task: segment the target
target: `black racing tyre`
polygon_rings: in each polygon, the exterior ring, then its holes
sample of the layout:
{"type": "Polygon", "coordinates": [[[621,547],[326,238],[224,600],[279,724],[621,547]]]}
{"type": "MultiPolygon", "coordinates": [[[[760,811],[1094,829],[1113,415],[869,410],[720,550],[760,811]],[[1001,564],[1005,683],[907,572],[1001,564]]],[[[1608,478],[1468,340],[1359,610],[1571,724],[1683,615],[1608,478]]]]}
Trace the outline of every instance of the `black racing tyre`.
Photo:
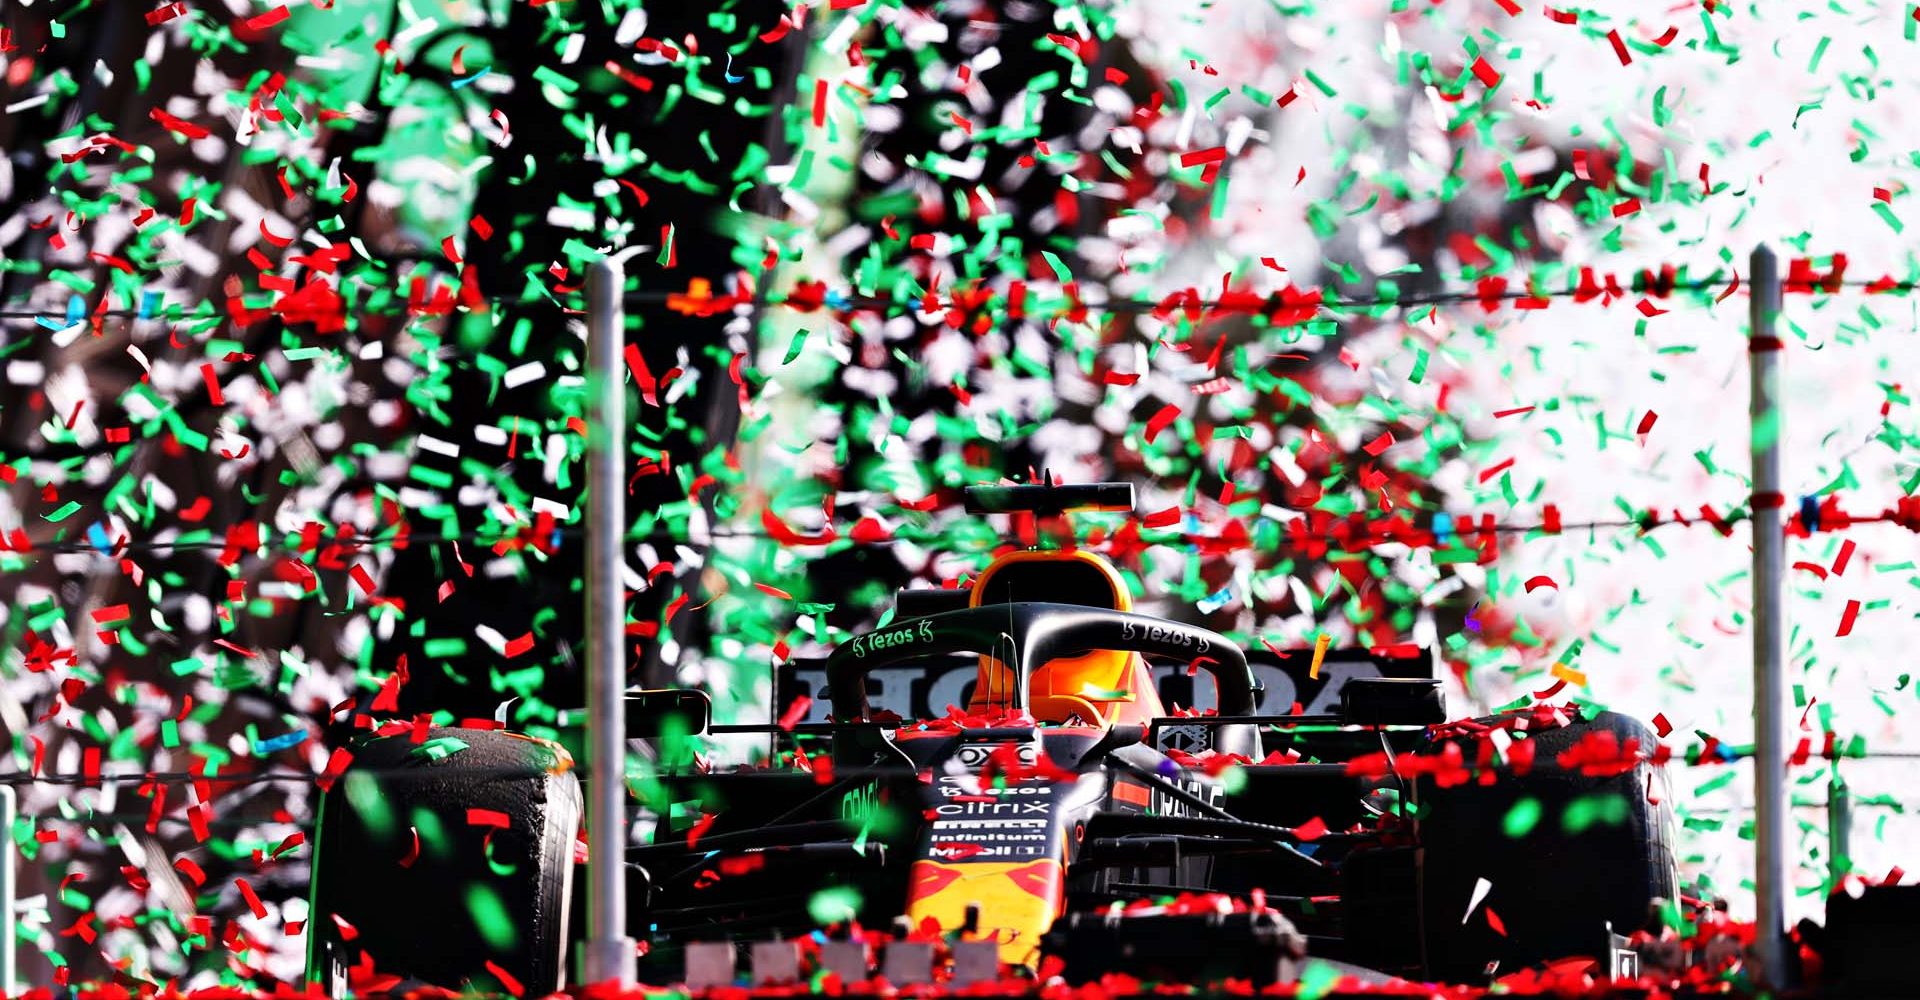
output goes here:
{"type": "Polygon", "coordinates": [[[569,755],[557,744],[504,731],[433,727],[419,745],[407,734],[362,739],[352,746],[353,762],[323,797],[316,839],[309,929],[308,978],[338,997],[355,981],[365,987],[367,972],[453,989],[471,985],[491,991],[517,986],[527,997],[552,993],[564,985],[574,846],[582,815],[581,795],[569,755]]]}
{"type": "MultiPolygon", "coordinates": [[[[1429,967],[1437,977],[1454,981],[1479,981],[1494,962],[1500,975],[1542,962],[1578,956],[1608,958],[1608,931],[1626,936],[1646,923],[1655,900],[1674,900],[1677,889],[1672,814],[1667,802],[1664,773],[1643,761],[1608,774],[1587,774],[1555,763],[1564,752],[1594,734],[1609,734],[1618,747],[1632,743],[1643,754],[1657,745],[1654,734],[1636,719],[1603,711],[1592,718],[1532,734],[1534,765],[1523,774],[1502,766],[1490,786],[1474,780],[1449,788],[1423,778],[1419,792],[1426,811],[1419,827],[1423,856],[1423,906],[1429,967]],[[1478,879],[1492,883],[1485,900],[1467,916],[1478,879]],[[1504,933],[1483,912],[1490,906],[1504,933]]],[[[1473,741],[1461,740],[1469,765],[1476,759],[1473,741]]]]}

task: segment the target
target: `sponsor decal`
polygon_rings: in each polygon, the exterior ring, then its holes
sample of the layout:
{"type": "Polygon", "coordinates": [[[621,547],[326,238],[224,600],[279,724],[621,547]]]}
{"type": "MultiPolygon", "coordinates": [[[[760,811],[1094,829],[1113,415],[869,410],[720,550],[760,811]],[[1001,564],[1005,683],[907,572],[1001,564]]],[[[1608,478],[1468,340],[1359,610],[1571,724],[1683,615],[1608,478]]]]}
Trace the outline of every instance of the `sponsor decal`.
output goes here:
{"type": "Polygon", "coordinates": [[[857,658],[863,658],[870,652],[908,644],[931,643],[935,637],[931,621],[923,620],[902,627],[870,633],[855,637],[852,641],[852,651],[857,658]]]}
{"type": "Polygon", "coordinates": [[[1010,741],[962,744],[956,755],[960,763],[969,768],[976,769],[984,767],[996,752],[1007,746],[1016,746],[1018,763],[1024,767],[1034,767],[1037,761],[1037,745],[1031,742],[1017,743],[1010,741]]]}
{"type": "Polygon", "coordinates": [[[844,795],[840,804],[840,817],[845,820],[864,824],[879,812],[881,806],[879,782],[877,779],[862,787],[853,789],[844,795]]]}
{"type": "Polygon", "coordinates": [[[1047,901],[1052,902],[1058,894],[1058,887],[1062,873],[1060,863],[1048,859],[1023,866],[1008,873],[1008,878],[1022,890],[1047,901]]]}
{"type": "Polygon", "coordinates": [[[956,869],[922,862],[914,864],[912,871],[913,884],[910,890],[910,896],[914,898],[923,898],[933,895],[960,878],[961,872],[956,869]]]}
{"type": "Polygon", "coordinates": [[[1124,621],[1122,625],[1122,640],[1129,641],[1138,638],[1149,641],[1191,648],[1197,653],[1204,654],[1210,650],[1210,640],[1194,632],[1174,626],[1158,625],[1138,625],[1132,621],[1124,621]]]}
{"type": "MultiPolygon", "coordinates": [[[[978,672],[978,656],[967,655],[937,660],[931,653],[927,661],[881,666],[871,671],[866,679],[870,706],[877,711],[891,711],[911,720],[945,716],[948,706],[967,706],[978,672]]],[[[1310,676],[1309,657],[1297,656],[1286,663],[1257,659],[1250,666],[1257,680],[1256,711],[1263,714],[1286,714],[1297,701],[1307,715],[1336,711],[1344,685],[1353,678],[1380,676],[1426,676],[1424,661],[1409,661],[1404,670],[1397,669],[1385,674],[1372,662],[1326,659],[1318,677],[1310,676]]],[[[803,693],[813,700],[800,722],[826,723],[831,706],[824,694],[827,684],[823,661],[800,661],[783,664],[776,670],[778,706],[783,713],[803,693]]],[[[1204,710],[1218,707],[1214,685],[1204,671],[1197,677],[1188,677],[1186,665],[1162,664],[1149,667],[1157,688],[1169,709],[1175,706],[1204,710]]],[[[1099,720],[1082,720],[1083,725],[1100,725],[1099,720]]],[[[856,638],[866,650],[867,635],[856,638]]]]}
{"type": "MultiPolygon", "coordinates": [[[[1195,807],[1159,788],[1152,788],[1149,811],[1156,815],[1184,817],[1206,815],[1195,807]]],[[[1224,793],[1220,785],[1194,778],[1169,779],[1170,783],[1212,805],[1218,806],[1224,793]]]]}
{"type": "Polygon", "coordinates": [[[1189,753],[1198,753],[1212,747],[1210,727],[1204,725],[1186,724],[1161,724],[1155,728],[1156,748],[1163,751],[1171,749],[1189,753]]]}
{"type": "Polygon", "coordinates": [[[938,787],[940,794],[951,797],[956,796],[976,797],[981,796],[1011,796],[1050,795],[1053,789],[1046,784],[1033,783],[1004,787],[987,787],[974,791],[970,791],[953,779],[943,779],[938,787]]]}
{"type": "Polygon", "coordinates": [[[969,799],[942,803],[933,808],[937,816],[970,816],[977,815],[1000,816],[1016,816],[1037,815],[1043,817],[1051,814],[1052,804],[1048,799],[996,801],[980,801],[969,799]]]}
{"type": "MultiPolygon", "coordinates": [[[[1047,858],[1053,853],[1049,847],[1059,838],[1059,797],[1065,789],[1042,783],[1024,783],[1002,788],[969,789],[959,776],[944,776],[935,783],[940,798],[928,803],[927,856],[950,862],[1026,860],[1047,858]]],[[[982,745],[994,751],[1005,743],[982,745]]]]}

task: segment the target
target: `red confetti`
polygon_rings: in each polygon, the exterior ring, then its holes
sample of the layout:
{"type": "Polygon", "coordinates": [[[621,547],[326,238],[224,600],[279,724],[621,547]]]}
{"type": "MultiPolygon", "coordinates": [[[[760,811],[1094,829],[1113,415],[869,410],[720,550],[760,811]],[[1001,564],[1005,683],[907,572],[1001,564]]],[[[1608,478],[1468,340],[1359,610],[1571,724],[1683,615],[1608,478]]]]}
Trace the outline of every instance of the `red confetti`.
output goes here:
{"type": "Polygon", "coordinates": [[[201,373],[208,390],[210,402],[217,407],[225,404],[224,396],[211,363],[205,363],[200,366],[201,373]]]}
{"type": "Polygon", "coordinates": [[[783,545],[791,546],[802,545],[823,545],[832,542],[839,535],[832,525],[828,524],[820,535],[812,536],[804,536],[796,532],[770,510],[764,508],[761,515],[762,525],[772,539],[783,545]]]}
{"type": "Polygon", "coordinates": [[[522,997],[525,992],[525,987],[519,980],[491,960],[487,960],[484,964],[485,968],[499,981],[508,994],[516,998],[522,997]]]}
{"type": "Polygon", "coordinates": [[[1171,404],[1167,404],[1146,422],[1144,438],[1146,442],[1151,443],[1157,435],[1174,421],[1180,414],[1179,408],[1171,404]]]}
{"type": "Polygon", "coordinates": [[[687,839],[687,846],[689,850],[693,849],[698,841],[714,824],[717,820],[718,814],[703,812],[700,819],[688,830],[687,839]]]}
{"type": "Polygon", "coordinates": [[[251,912],[256,919],[265,919],[268,915],[267,911],[252,887],[245,879],[236,879],[236,886],[251,912]]]}
{"type": "Polygon", "coordinates": [[[246,20],[245,24],[247,28],[253,31],[263,31],[288,19],[290,12],[286,6],[282,5],[270,11],[246,20]]]}
{"type": "Polygon", "coordinates": [[[532,648],[534,644],[534,634],[530,631],[520,637],[507,642],[503,648],[503,656],[510,659],[520,656],[532,648]]]}
{"type": "Polygon", "coordinates": [[[1617,30],[1609,30],[1607,36],[1620,62],[1623,66],[1631,64],[1631,57],[1625,44],[1617,30]]]}
{"type": "Polygon", "coordinates": [[[168,130],[182,135],[190,139],[206,138],[210,133],[208,129],[183,120],[156,107],[150,111],[150,117],[168,130]]]}
{"type": "Polygon", "coordinates": [[[630,343],[624,347],[624,356],[628,367],[633,375],[641,393],[643,401],[648,405],[659,406],[656,396],[657,384],[637,346],[630,343]]]}
{"type": "Polygon", "coordinates": [[[1851,633],[1861,606],[1859,600],[1848,600],[1837,632],[1835,637],[1845,637],[1851,633]]]}
{"type": "Polygon", "coordinates": [[[1473,74],[1484,86],[1490,90],[1498,86],[1502,78],[1501,74],[1497,71],[1481,57],[1477,57],[1471,68],[1473,74]]]}
{"type": "Polygon", "coordinates": [[[468,825],[488,828],[507,829],[511,827],[511,820],[507,813],[501,811],[477,808],[469,808],[466,815],[468,825]]]}
{"type": "Polygon", "coordinates": [[[204,885],[206,877],[199,865],[190,858],[182,857],[175,860],[173,867],[193,883],[196,889],[204,885]]]}
{"type": "Polygon", "coordinates": [[[329,790],[351,763],[353,755],[346,748],[336,748],[330,757],[322,773],[316,780],[316,785],[324,792],[329,790]]]}
{"type": "Polygon", "coordinates": [[[813,703],[811,697],[799,694],[781,715],[777,722],[778,728],[783,731],[791,731],[807,714],[813,703]]]}
{"type": "Polygon", "coordinates": [[[1527,580],[1525,584],[1525,590],[1529,593],[1542,588],[1558,589],[1557,584],[1550,577],[1543,575],[1537,575],[1527,580]]]}
{"type": "Polygon", "coordinates": [[[1167,508],[1147,514],[1142,518],[1142,523],[1145,527],[1152,528],[1165,527],[1179,522],[1181,513],[1177,506],[1167,508]]]}
{"type": "Polygon", "coordinates": [[[1843,574],[1855,550],[1855,542],[1849,538],[1843,544],[1832,565],[1832,574],[1838,576],[1843,574]]]}

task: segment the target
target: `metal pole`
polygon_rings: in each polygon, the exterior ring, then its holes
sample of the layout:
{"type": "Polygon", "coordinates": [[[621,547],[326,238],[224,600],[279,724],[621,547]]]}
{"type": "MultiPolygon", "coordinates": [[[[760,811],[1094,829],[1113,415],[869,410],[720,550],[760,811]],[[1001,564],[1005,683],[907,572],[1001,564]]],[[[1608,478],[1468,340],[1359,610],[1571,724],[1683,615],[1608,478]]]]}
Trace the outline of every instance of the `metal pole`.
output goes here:
{"type": "Polygon", "coordinates": [[[1839,760],[1832,761],[1828,805],[1829,893],[1839,891],[1844,877],[1851,868],[1850,852],[1851,812],[1850,790],[1840,771],[1839,760]]]}
{"type": "Polygon", "coordinates": [[[14,824],[17,814],[17,794],[13,785],[0,786],[0,908],[0,949],[0,993],[13,996],[18,985],[17,968],[16,898],[17,894],[17,850],[14,839],[14,824]]]}
{"type": "Polygon", "coordinates": [[[1783,506],[1779,459],[1782,422],[1779,406],[1779,364],[1781,343],[1774,334],[1781,294],[1775,254],[1763,245],[1754,248],[1750,261],[1750,413],[1751,417],[1755,754],[1753,758],[1756,805],[1756,946],[1763,983],[1776,989],[1787,984],[1786,900],[1789,880],[1788,791],[1786,785],[1786,712],[1783,506]]]}
{"type": "Polygon", "coordinates": [[[588,303],[587,365],[589,390],[587,480],[586,656],[589,842],[588,929],[583,971],[590,984],[615,980],[624,987],[635,983],[636,942],[626,935],[625,856],[627,820],[624,774],[626,761],[623,544],[626,522],[622,469],[625,425],[623,267],[618,260],[603,260],[591,266],[587,275],[588,303]]]}

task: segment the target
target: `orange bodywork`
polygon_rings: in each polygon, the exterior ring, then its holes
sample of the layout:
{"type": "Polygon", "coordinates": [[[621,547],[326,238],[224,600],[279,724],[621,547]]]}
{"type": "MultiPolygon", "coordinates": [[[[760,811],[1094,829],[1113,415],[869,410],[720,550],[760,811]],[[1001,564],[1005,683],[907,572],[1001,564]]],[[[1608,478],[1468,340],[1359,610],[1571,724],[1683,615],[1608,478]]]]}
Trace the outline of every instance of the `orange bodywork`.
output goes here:
{"type": "MultiPolygon", "coordinates": [[[[1032,667],[1029,709],[1036,721],[1103,726],[1118,724],[1147,724],[1164,713],[1145,661],[1134,652],[1097,649],[1082,656],[1055,659],[1032,667]]],[[[1113,610],[1132,611],[1131,596],[1118,572],[1104,558],[1086,551],[1025,551],[1012,552],[995,560],[972,584],[970,606],[980,607],[983,595],[996,575],[1024,563],[1076,561],[1088,564],[1109,582],[1112,596],[1104,606],[1113,610]]],[[[968,710],[974,712],[1008,706],[1015,682],[1013,671],[996,658],[982,654],[976,688],[968,710]]],[[[1050,599],[1045,595],[1035,595],[1034,600],[1050,599]]]]}
{"type": "MultiPolygon", "coordinates": [[[[981,905],[980,934],[997,942],[1001,961],[1031,966],[1038,961],[1041,937],[1065,908],[1064,860],[1068,844],[1054,843],[1055,857],[1012,862],[964,859],[951,855],[924,858],[912,865],[906,914],[915,927],[930,918],[945,932],[963,928],[970,903],[981,905]]],[[[1164,713],[1145,660],[1131,651],[1097,650],[1032,665],[1028,708],[1036,722],[1101,729],[1115,724],[1146,724],[1164,713]]],[[[982,599],[998,575],[1035,563],[1085,563],[1080,580],[1088,585],[1071,594],[1051,592],[1045,583],[1034,583],[1030,594],[1002,585],[997,600],[1067,601],[1131,612],[1131,597],[1122,577],[1104,558],[1084,551],[1016,551],[998,558],[973,582],[969,604],[974,608],[990,602],[982,599]],[[1099,580],[1105,580],[1106,594],[1097,594],[1099,580]]],[[[1014,672],[996,657],[981,655],[970,713],[1009,708],[1017,681],[1014,672]]]]}

